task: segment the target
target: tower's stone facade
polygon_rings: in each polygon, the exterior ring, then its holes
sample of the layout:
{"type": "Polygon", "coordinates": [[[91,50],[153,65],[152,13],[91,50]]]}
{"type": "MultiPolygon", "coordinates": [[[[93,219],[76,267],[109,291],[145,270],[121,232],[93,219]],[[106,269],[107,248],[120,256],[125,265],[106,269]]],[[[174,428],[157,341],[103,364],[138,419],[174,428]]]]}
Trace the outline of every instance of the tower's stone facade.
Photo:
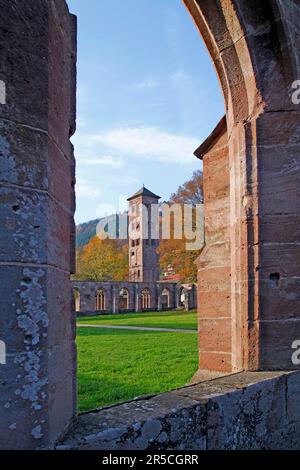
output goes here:
{"type": "Polygon", "coordinates": [[[156,282],[159,278],[159,263],[157,251],[159,241],[158,236],[158,201],[161,198],[144,187],[128,199],[129,203],[129,281],[138,282],[156,282]]]}

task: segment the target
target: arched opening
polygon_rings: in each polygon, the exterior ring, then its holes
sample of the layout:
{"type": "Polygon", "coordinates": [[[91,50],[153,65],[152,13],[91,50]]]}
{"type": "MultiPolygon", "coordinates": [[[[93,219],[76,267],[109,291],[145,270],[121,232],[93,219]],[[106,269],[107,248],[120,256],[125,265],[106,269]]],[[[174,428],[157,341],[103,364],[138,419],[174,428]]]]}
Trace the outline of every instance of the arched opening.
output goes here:
{"type": "Polygon", "coordinates": [[[161,293],[160,298],[161,306],[162,310],[166,310],[170,308],[170,291],[168,288],[164,288],[161,293]]]}
{"type": "Polygon", "coordinates": [[[151,309],[151,293],[150,289],[146,288],[142,290],[141,295],[141,302],[142,310],[147,310],[151,309]]]}
{"type": "MultiPolygon", "coordinates": [[[[186,0],[187,5],[204,38],[216,67],[224,95],[226,106],[226,118],[222,119],[213,133],[198,150],[198,156],[205,160],[206,193],[207,207],[206,215],[207,227],[206,246],[199,260],[200,310],[200,367],[211,371],[226,372],[259,367],[260,362],[259,353],[260,335],[264,336],[264,325],[259,325],[258,293],[261,286],[261,253],[255,251],[259,244],[258,215],[261,200],[258,194],[258,180],[268,182],[266,169],[261,167],[257,155],[264,159],[263,151],[254,145],[265,141],[265,125],[256,118],[263,113],[265,102],[258,86],[268,89],[267,76],[265,64],[259,64],[264,53],[256,53],[253,39],[246,38],[248,25],[257,37],[264,37],[265,24],[253,27],[254,12],[247,1],[234,6],[234,2],[186,0]],[[249,24],[243,25],[249,14],[249,24]]],[[[270,286],[274,289],[279,289],[280,272],[275,275],[262,273],[263,280],[271,280],[270,286]]],[[[160,296],[162,310],[170,308],[170,291],[165,287],[160,296]]],[[[262,18],[267,10],[271,13],[270,2],[253,2],[262,18]],[[269,6],[260,8],[259,3],[269,6]]],[[[184,288],[179,291],[179,305],[184,306],[184,288]]],[[[148,295],[142,293],[142,307],[147,307],[148,295]]],[[[268,104],[273,108],[272,97],[268,104]]],[[[272,2],[275,11],[277,2],[272,2]]],[[[281,109],[275,106],[276,113],[281,109]]]]}
{"type": "Polygon", "coordinates": [[[177,304],[177,308],[182,309],[184,308],[185,304],[185,298],[184,287],[180,287],[180,289],[178,291],[177,304]]]}
{"type": "MultiPolygon", "coordinates": [[[[280,272],[276,250],[276,242],[283,243],[287,253],[289,249],[284,236],[274,237],[275,220],[284,223],[286,213],[293,217],[291,208],[286,206],[282,175],[278,173],[275,162],[289,162],[293,153],[288,151],[283,159],[278,146],[290,143],[291,133],[285,138],[283,129],[298,127],[295,104],[291,99],[291,89],[297,70],[295,51],[290,47],[290,35],[293,28],[288,3],[277,1],[252,2],[183,0],[187,7],[207,47],[217,72],[225,102],[226,116],[197,150],[196,155],[203,160],[206,236],[205,247],[198,260],[199,350],[199,368],[225,372],[248,370],[257,370],[284,363],[284,355],[269,346],[276,344],[279,331],[284,331],[284,319],[279,315],[269,323],[271,307],[280,301],[268,283],[270,272],[280,272]]],[[[284,341],[286,345],[286,360],[288,355],[289,334],[286,329],[284,341]]],[[[289,271],[290,282],[296,286],[289,271]]],[[[295,204],[293,211],[299,211],[295,204]]]]}
{"type": "Polygon", "coordinates": [[[130,294],[128,289],[123,287],[120,291],[119,294],[119,311],[124,311],[129,310],[130,294]]]}
{"type": "Polygon", "coordinates": [[[106,294],[104,289],[102,288],[101,288],[96,291],[95,300],[95,310],[98,311],[105,311],[106,309],[106,294]]]}
{"type": "Polygon", "coordinates": [[[78,288],[74,288],[73,290],[74,304],[75,308],[75,312],[80,312],[81,310],[81,297],[80,292],[78,288]]]}
{"type": "MultiPolygon", "coordinates": [[[[228,209],[230,228],[226,235],[226,243],[213,245],[213,236],[207,243],[200,262],[203,276],[199,280],[201,297],[207,301],[205,311],[198,311],[201,316],[200,338],[201,344],[200,365],[203,369],[225,371],[280,369],[295,368],[291,361],[291,339],[300,333],[300,321],[296,303],[299,277],[299,233],[292,227],[299,227],[299,192],[297,159],[299,155],[299,110],[291,100],[290,91],[293,76],[299,77],[299,58],[297,44],[299,13],[296,1],[270,1],[184,0],[209,49],[221,83],[226,104],[226,126],[218,129],[228,151],[229,188],[228,209]],[[212,248],[223,250],[230,262],[217,271],[212,248]],[[214,316],[225,311],[227,316],[214,316]]],[[[8,50],[16,49],[15,60],[5,62],[2,71],[13,92],[14,102],[5,109],[5,121],[14,126],[6,135],[5,158],[14,169],[14,157],[18,154],[18,171],[4,170],[5,196],[3,205],[5,219],[9,213],[8,223],[2,225],[5,240],[9,240],[1,265],[11,277],[9,290],[4,283],[6,302],[2,320],[10,335],[17,329],[18,301],[21,309],[29,305],[28,316],[40,309],[42,297],[48,321],[44,321],[40,344],[24,329],[24,336],[28,344],[28,356],[34,353],[40,362],[37,401],[24,400],[23,394],[14,397],[14,428],[33,430],[17,434],[10,447],[51,448],[73,418],[75,401],[74,385],[75,355],[74,334],[64,335],[71,325],[70,306],[69,272],[74,270],[71,252],[74,234],[71,216],[74,209],[74,161],[68,138],[75,130],[75,27],[63,2],[43,2],[45,13],[36,24],[29,2],[23,2],[27,21],[22,23],[22,44],[15,43],[17,35],[6,35],[8,50]],[[42,145],[24,151],[26,140],[24,128],[39,142],[42,128],[51,131],[51,138],[42,145]],[[39,209],[48,230],[39,230],[41,225],[25,224],[39,209]],[[33,38],[39,37],[42,49],[48,52],[37,65],[33,38]],[[39,251],[26,244],[20,248],[20,238],[30,235],[39,251]],[[39,90],[39,107],[32,106],[33,90],[39,90]],[[40,196],[28,204],[24,194],[37,192],[40,196]],[[21,205],[10,206],[12,199],[20,198],[21,205]],[[31,295],[37,285],[42,295],[31,295]],[[44,186],[50,173],[52,185],[44,186]],[[36,152],[41,158],[27,159],[36,152]],[[17,237],[12,236],[17,225],[19,232],[17,237]],[[56,370],[46,377],[44,370],[56,370]],[[58,220],[63,230],[55,230],[58,220]],[[23,129],[15,127],[22,121],[23,129]],[[59,347],[54,349],[54,337],[59,347]],[[20,278],[23,291],[20,297],[20,278]],[[62,324],[57,328],[57,318],[62,324]]],[[[2,393],[4,402],[11,403],[11,383],[18,381],[19,390],[28,388],[28,361],[12,361],[24,348],[24,341],[18,341],[14,355],[8,355],[12,365],[3,370],[5,387],[2,393]]],[[[19,17],[15,9],[4,8],[2,29],[11,28],[19,17]]],[[[215,183],[220,181],[223,173],[206,167],[215,183]]],[[[209,139],[199,153],[206,158],[213,142],[209,139]]],[[[1,431],[12,421],[8,415],[1,431]]],[[[217,183],[214,194],[222,194],[217,183]]],[[[216,162],[216,154],[207,157],[208,164],[211,157],[216,162]]],[[[214,227],[212,218],[206,227],[214,227]]],[[[3,413],[12,413],[11,409],[3,409],[3,413]]]]}

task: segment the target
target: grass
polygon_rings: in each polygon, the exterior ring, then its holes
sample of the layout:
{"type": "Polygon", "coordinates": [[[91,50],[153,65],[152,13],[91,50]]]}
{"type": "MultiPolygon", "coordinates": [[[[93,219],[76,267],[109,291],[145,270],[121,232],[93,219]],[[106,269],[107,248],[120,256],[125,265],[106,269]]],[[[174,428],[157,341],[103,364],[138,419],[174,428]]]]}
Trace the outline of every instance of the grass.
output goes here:
{"type": "Polygon", "coordinates": [[[137,326],[153,327],[168,328],[197,329],[197,320],[196,309],[188,312],[182,311],[156,312],[138,313],[107,315],[101,315],[90,317],[79,317],[77,321],[83,324],[91,324],[95,325],[100,324],[116,325],[137,326]]]}
{"type": "MultiPolygon", "coordinates": [[[[138,396],[166,391],[184,385],[190,380],[197,368],[198,361],[197,342],[197,334],[183,333],[170,333],[147,331],[78,328],[77,336],[78,358],[78,387],[79,411],[85,411],[101,406],[113,404],[131,399],[138,396]]],[[[193,324],[190,318],[190,323],[184,324],[185,326],[193,324]]],[[[180,315],[190,315],[184,313],[180,315]]]]}

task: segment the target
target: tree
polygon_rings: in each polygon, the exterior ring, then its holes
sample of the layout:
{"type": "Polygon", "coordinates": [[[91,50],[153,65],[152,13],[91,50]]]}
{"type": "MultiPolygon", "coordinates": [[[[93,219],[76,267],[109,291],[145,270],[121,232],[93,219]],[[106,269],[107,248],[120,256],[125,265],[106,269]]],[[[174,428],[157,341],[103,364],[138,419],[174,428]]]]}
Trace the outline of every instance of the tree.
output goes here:
{"type": "Polygon", "coordinates": [[[203,175],[202,171],[198,170],[193,172],[192,178],[179,187],[176,193],[172,194],[170,200],[171,203],[177,203],[190,204],[193,206],[203,203],[203,175]]]}
{"type": "MultiPolygon", "coordinates": [[[[174,239],[174,218],[172,213],[171,216],[171,238],[167,240],[161,240],[158,250],[160,257],[160,266],[162,271],[167,271],[168,267],[172,266],[173,270],[178,274],[183,282],[191,283],[197,281],[197,268],[195,262],[202,250],[186,250],[186,244],[188,240],[184,237],[181,239],[174,239]]],[[[172,194],[169,203],[189,204],[193,206],[193,211],[196,210],[195,205],[203,203],[203,176],[201,171],[196,171],[193,174],[191,179],[179,187],[176,193],[172,194]]],[[[193,229],[195,229],[194,221],[193,223],[193,229]]]]}
{"type": "Polygon", "coordinates": [[[107,240],[100,240],[96,235],[84,247],[77,249],[76,272],[74,279],[79,280],[86,280],[102,282],[109,281],[122,281],[127,279],[128,273],[128,250],[127,245],[122,244],[115,240],[105,239],[107,240]]]}

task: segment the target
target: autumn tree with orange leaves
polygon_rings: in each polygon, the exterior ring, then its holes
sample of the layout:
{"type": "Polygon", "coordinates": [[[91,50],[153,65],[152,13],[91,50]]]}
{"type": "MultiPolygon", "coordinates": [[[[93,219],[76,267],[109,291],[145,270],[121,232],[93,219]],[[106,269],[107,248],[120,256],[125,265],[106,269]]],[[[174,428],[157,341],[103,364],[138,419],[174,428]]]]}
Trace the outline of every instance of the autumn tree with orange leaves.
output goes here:
{"type": "MultiPolygon", "coordinates": [[[[197,268],[195,262],[202,250],[194,250],[192,251],[186,250],[186,244],[187,240],[183,237],[182,239],[174,239],[174,217],[171,212],[171,238],[168,240],[162,240],[158,249],[158,251],[160,258],[160,265],[161,271],[166,272],[171,265],[176,274],[180,276],[181,281],[189,283],[196,282],[197,278],[197,268]]],[[[178,188],[177,192],[171,196],[169,203],[185,204],[189,204],[194,207],[198,204],[203,204],[203,176],[201,171],[196,171],[193,174],[191,179],[178,188]]]]}
{"type": "Polygon", "coordinates": [[[107,240],[101,240],[98,236],[94,236],[86,246],[77,249],[76,272],[74,279],[79,280],[85,280],[101,282],[110,281],[123,281],[127,279],[128,275],[128,249],[127,245],[122,244],[115,240],[105,239],[107,240]]]}

